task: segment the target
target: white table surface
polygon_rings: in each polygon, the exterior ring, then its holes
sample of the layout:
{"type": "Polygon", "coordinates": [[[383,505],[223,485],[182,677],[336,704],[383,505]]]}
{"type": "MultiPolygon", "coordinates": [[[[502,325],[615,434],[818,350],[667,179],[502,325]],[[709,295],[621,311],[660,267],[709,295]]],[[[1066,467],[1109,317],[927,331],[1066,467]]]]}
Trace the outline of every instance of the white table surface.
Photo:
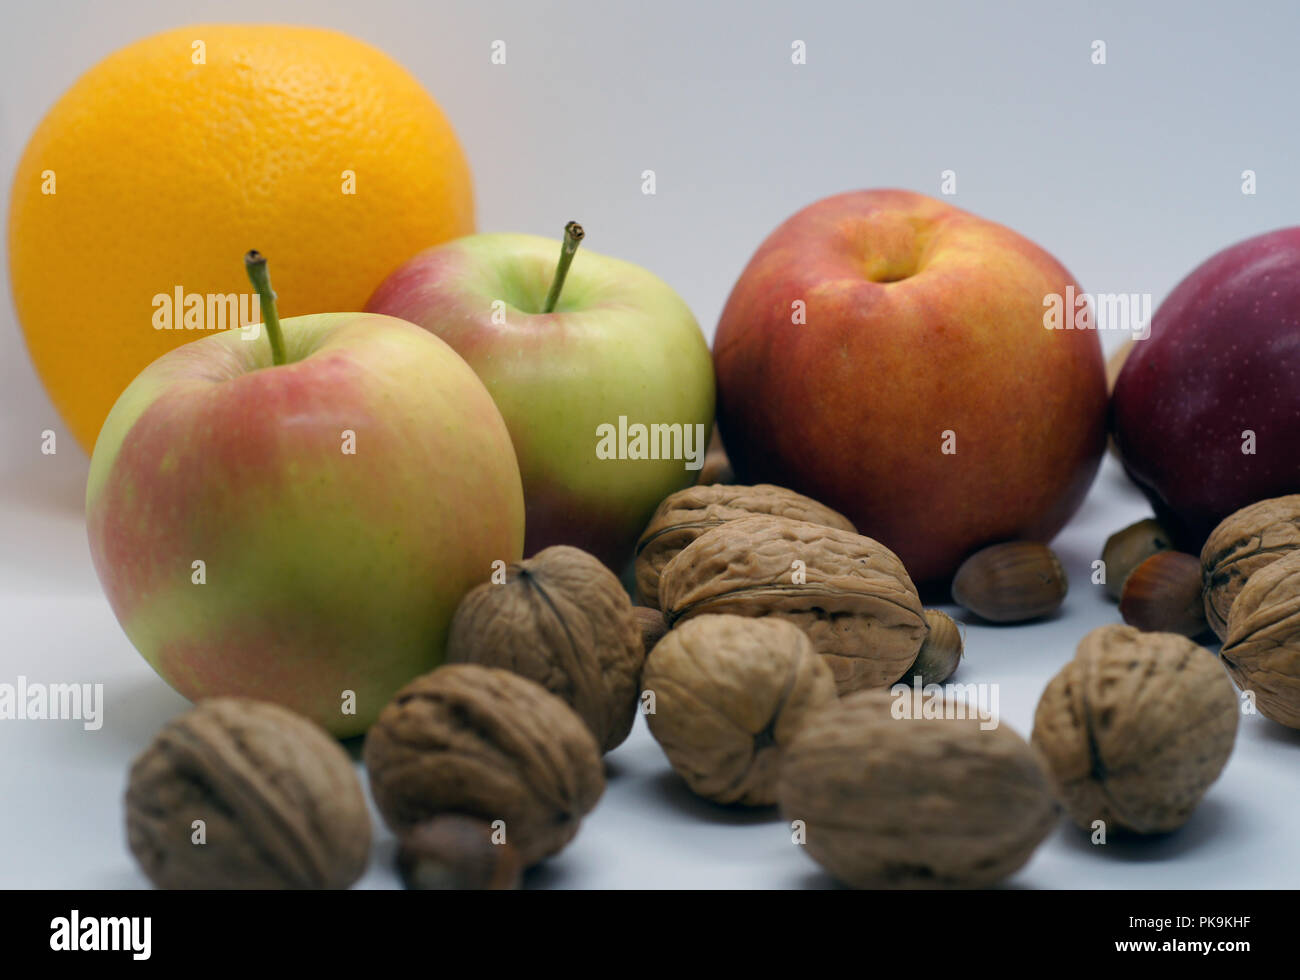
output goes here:
{"type": "MultiPolygon", "coordinates": [[[[104,683],[103,729],[88,733],[78,721],[0,721],[0,888],[128,888],[148,885],[125,847],[122,798],[128,766],[166,719],[186,709],[186,702],[155,675],[124,637],[100,591],[88,557],[80,505],[85,459],[71,452],[37,462],[48,470],[7,487],[0,501],[0,641],[6,682],[23,673],[32,681],[104,683]]],[[[831,882],[795,844],[775,810],[748,811],[719,807],[692,796],[671,769],[640,718],[627,742],[608,756],[609,783],[606,793],[569,848],[527,876],[529,888],[793,888],[826,885],[831,882]]],[[[1163,838],[1096,846],[1064,821],[1010,885],[1045,888],[1180,888],[1295,887],[1300,881],[1295,815],[1300,799],[1300,735],[1259,717],[1242,718],[1236,749],[1224,773],[1185,828],[1163,838]]],[[[1038,696],[1087,630],[1118,618],[1115,608],[1088,579],[1088,568],[1108,533],[1146,513],[1141,499],[1109,459],[1082,510],[1055,543],[1072,581],[1063,611],[1050,621],[1013,627],[967,626],[967,656],[955,681],[999,684],[1002,722],[1027,735],[1038,696]]],[[[376,841],[362,888],[395,888],[394,841],[375,815],[376,841]]]]}

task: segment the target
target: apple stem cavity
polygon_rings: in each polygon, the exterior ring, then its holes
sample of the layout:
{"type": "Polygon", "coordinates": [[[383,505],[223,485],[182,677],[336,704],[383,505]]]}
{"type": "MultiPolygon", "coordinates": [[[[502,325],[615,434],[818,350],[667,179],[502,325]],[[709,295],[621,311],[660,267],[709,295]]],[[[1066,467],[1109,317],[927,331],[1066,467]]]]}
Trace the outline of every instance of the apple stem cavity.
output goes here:
{"type": "Polygon", "coordinates": [[[267,335],[271,348],[273,366],[279,366],[287,363],[283,337],[276,305],[276,296],[271,287],[266,258],[256,250],[250,250],[245,256],[245,265],[248,276],[259,297],[259,302],[267,335]]]}
{"type": "Polygon", "coordinates": [[[581,225],[574,221],[569,221],[565,227],[561,252],[554,277],[542,312],[547,315],[555,310],[570,264],[585,233],[581,225]]]}

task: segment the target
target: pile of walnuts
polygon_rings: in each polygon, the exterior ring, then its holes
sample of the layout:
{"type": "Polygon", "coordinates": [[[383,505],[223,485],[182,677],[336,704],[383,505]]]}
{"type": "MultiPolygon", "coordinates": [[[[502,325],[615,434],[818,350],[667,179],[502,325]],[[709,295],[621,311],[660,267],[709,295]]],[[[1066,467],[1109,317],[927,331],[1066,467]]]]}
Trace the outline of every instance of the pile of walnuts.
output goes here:
{"type": "MultiPolygon", "coordinates": [[[[1221,661],[1179,632],[1107,626],[1090,633],[1041,697],[1030,742],[1002,725],[970,716],[942,690],[964,653],[961,630],[946,614],[925,607],[899,557],[818,502],[781,487],[711,484],[674,493],[657,507],[635,549],[636,605],[616,575],[584,550],[557,545],[510,566],[464,596],[450,627],[444,665],[397,691],[366,737],[363,754],[372,799],[399,841],[397,865],[411,888],[514,888],[525,870],[565,848],[602,795],[606,776],[602,756],[625,741],[640,711],[670,764],[693,793],[721,805],[778,806],[810,856],[838,880],[859,887],[988,886],[1021,868],[1065,811],[1080,827],[1140,834],[1168,832],[1184,823],[1226,763],[1234,744],[1239,706],[1229,673],[1269,717],[1300,728],[1300,498],[1282,498],[1236,514],[1207,543],[1194,592],[1199,616],[1226,637],[1221,661]]],[[[128,840],[146,874],[161,887],[347,887],[366,869],[371,829],[360,781],[347,754],[319,728],[284,709],[245,699],[206,700],[165,728],[133,767],[127,798],[128,840]],[[193,842],[194,821],[209,822],[203,847],[193,842]]],[[[1043,544],[1008,541],[976,553],[963,565],[953,592],[969,612],[993,623],[1052,615],[1069,585],[1057,557],[1043,544]]],[[[1159,529],[1146,522],[1108,541],[1121,597],[1179,577],[1181,623],[1188,622],[1184,562],[1167,560],[1159,529]]]]}

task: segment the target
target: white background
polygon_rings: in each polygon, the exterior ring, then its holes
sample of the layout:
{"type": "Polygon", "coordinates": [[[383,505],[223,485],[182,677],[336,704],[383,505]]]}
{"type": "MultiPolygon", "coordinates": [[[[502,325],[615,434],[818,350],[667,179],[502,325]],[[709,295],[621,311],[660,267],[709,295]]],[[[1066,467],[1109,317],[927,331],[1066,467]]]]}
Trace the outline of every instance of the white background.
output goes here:
{"type": "MultiPolygon", "coordinates": [[[[1014,227],[1057,255],[1090,291],[1151,293],[1157,302],[1197,263],[1233,241],[1297,221],[1299,138],[1295,120],[1297,11],[1293,4],[1118,3],[1113,5],[983,4],[745,3],[408,3],[160,2],[14,4],[5,0],[0,38],[0,156],[7,182],[27,137],[47,107],[86,67],[132,39],[164,28],[213,19],[311,22],[344,30],[388,50],[430,88],[457,129],[475,172],[480,229],[556,234],[569,217],[583,221],[591,248],[646,265],[682,292],[709,336],[735,277],[763,237],[788,214],[826,194],[859,187],[900,186],[938,195],[941,170],[957,171],[957,205],[1014,227]],[[1244,168],[1258,172],[1258,195],[1239,192],[1244,168]],[[808,64],[790,64],[791,41],[807,42],[808,64]],[[490,65],[489,46],[506,40],[508,64],[490,65]],[[657,172],[657,195],[640,194],[640,173],[657,172]],[[1095,39],[1108,43],[1106,66],[1089,61],[1095,39]]],[[[9,305],[0,311],[0,681],[103,682],[107,724],[95,734],[72,722],[0,722],[0,887],[128,887],[144,884],[124,847],[122,798],[128,762],[185,702],[156,677],[126,641],[102,596],[89,561],[81,515],[87,461],[58,420],[32,372],[9,305]],[[59,432],[56,456],[39,454],[41,430],[59,432]]],[[[689,796],[640,721],[630,740],[609,757],[610,788],[570,849],[529,876],[531,885],[562,887],[793,887],[828,884],[773,813],[721,809],[689,796]]],[[[1097,847],[1063,824],[1011,884],[1043,887],[1294,887],[1300,878],[1294,816],[1300,804],[1300,734],[1247,717],[1226,772],[1184,830],[1165,838],[1097,847]]],[[[1027,735],[1038,695],[1087,629],[1118,617],[1086,575],[1107,534],[1147,513],[1143,502],[1109,460],[1078,517],[1055,543],[1073,580],[1062,615],[1048,622],[1008,628],[970,626],[961,682],[998,682],[1003,721],[1027,735]]],[[[381,829],[364,886],[392,886],[392,839],[381,829]]]]}

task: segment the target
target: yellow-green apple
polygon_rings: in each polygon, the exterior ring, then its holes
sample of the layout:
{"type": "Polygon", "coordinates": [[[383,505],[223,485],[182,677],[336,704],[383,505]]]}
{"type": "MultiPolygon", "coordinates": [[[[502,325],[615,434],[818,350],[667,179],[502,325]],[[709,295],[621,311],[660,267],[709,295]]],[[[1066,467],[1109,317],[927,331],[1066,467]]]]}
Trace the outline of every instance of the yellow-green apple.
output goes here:
{"type": "Polygon", "coordinates": [[[236,694],[279,702],[345,737],[363,732],[397,688],[440,663],[451,618],[462,595],[491,575],[493,562],[519,559],[523,540],[523,491],[507,429],[490,396],[469,366],[437,337],[397,318],[361,313],[318,314],[277,321],[269,288],[262,304],[266,330],[220,332],[176,348],[149,365],[122,393],[103,425],[94,450],[85,500],[91,556],[113,610],[132,643],[167,682],[188,698],[236,694]]]}
{"type": "Polygon", "coordinates": [[[714,407],[714,381],[708,347],[688,306],[664,281],[636,265],[584,250],[574,255],[582,230],[571,222],[564,243],[525,234],[480,234],[423,251],[391,274],[370,299],[365,309],[407,319],[440,336],[470,363],[489,389],[509,427],[521,469],[526,504],[526,555],[559,543],[584,548],[618,571],[630,558],[635,541],[660,499],[695,481],[709,439],[714,407]]]}
{"type": "Polygon", "coordinates": [[[1135,344],[1116,381],[1112,402],[1112,420],[1116,443],[1128,473],[1148,497],[1182,549],[1198,553],[1207,535],[1226,515],[1257,501],[1300,491],[1300,226],[1255,236],[1215,254],[1188,274],[1163,301],[1152,319],[1150,337],[1135,344]]]}
{"type": "Polygon", "coordinates": [[[1106,388],[1100,342],[1094,330],[1049,329],[1052,306],[1081,291],[1063,266],[1038,246],[1002,226],[919,194],[878,189],[841,194],[816,202],[785,221],[760,246],[733,289],[721,316],[714,344],[719,426],[739,482],[788,485],[846,514],[859,529],[897,552],[918,584],[945,585],[964,557],[986,544],[1011,538],[1049,540],[1078,508],[1095,474],[1104,447],[1106,388]]]}

